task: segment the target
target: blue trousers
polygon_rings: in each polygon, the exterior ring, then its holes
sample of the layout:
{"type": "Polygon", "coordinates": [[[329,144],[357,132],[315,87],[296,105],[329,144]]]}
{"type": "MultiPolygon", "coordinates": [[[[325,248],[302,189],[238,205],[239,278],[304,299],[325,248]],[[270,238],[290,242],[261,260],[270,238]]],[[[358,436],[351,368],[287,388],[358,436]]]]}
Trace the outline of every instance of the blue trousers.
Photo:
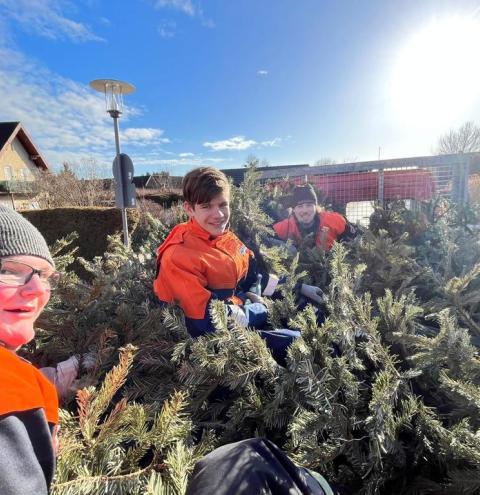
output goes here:
{"type": "Polygon", "coordinates": [[[274,359],[282,366],[286,365],[287,350],[294,340],[300,336],[300,332],[298,330],[284,329],[276,329],[274,330],[258,330],[259,333],[265,341],[267,346],[270,350],[274,359]]]}

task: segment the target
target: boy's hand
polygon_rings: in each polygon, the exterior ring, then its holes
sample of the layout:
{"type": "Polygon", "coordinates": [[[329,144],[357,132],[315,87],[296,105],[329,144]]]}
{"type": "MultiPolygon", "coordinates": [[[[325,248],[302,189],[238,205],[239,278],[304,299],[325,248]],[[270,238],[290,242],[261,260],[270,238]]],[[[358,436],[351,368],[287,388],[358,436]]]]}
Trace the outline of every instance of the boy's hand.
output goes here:
{"type": "Polygon", "coordinates": [[[252,292],[246,292],[245,294],[248,299],[253,303],[259,303],[264,304],[263,298],[252,292]]]}
{"type": "Polygon", "coordinates": [[[229,316],[241,326],[244,327],[250,326],[259,328],[267,323],[267,309],[262,303],[252,303],[242,307],[232,304],[228,305],[229,311],[229,316]]]}

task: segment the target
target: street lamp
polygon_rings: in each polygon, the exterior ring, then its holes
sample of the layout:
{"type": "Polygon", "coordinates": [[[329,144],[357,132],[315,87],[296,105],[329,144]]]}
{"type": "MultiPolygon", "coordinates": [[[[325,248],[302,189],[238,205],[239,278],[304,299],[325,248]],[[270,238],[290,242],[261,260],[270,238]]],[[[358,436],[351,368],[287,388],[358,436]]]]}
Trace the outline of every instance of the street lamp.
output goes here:
{"type": "Polygon", "coordinates": [[[129,189],[128,187],[133,177],[133,165],[130,159],[127,155],[121,154],[119,132],[119,125],[118,120],[123,112],[123,95],[131,93],[135,91],[135,87],[131,84],[126,82],[110,79],[98,79],[90,82],[89,86],[105,95],[106,112],[113,118],[116,150],[116,157],[114,163],[114,174],[116,181],[116,205],[121,208],[124,239],[124,244],[127,248],[129,244],[126,208],[126,201],[118,196],[126,196],[125,191],[129,189]]]}

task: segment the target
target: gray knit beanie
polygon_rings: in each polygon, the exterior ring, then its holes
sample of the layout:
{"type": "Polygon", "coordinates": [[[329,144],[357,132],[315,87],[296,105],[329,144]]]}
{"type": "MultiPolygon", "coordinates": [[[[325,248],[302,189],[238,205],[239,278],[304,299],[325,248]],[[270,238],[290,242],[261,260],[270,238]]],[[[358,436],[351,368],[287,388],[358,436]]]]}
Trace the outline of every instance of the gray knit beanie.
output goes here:
{"type": "Polygon", "coordinates": [[[46,260],[54,267],[54,262],[49,251],[46,241],[42,235],[29,221],[9,207],[0,206],[0,257],[19,255],[28,255],[41,257],[46,260]]]}
{"type": "Polygon", "coordinates": [[[299,185],[294,188],[293,195],[293,207],[302,203],[317,203],[317,196],[313,187],[309,183],[304,185],[299,185]]]}

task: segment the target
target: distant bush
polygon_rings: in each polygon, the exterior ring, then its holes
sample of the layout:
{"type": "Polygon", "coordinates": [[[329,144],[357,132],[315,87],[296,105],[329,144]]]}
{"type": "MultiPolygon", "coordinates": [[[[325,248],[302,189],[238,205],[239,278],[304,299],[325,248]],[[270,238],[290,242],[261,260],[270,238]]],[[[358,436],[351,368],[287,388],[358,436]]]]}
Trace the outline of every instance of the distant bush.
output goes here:
{"type": "Polygon", "coordinates": [[[113,205],[114,200],[113,179],[102,179],[103,171],[94,159],[86,159],[80,164],[63,163],[63,169],[57,173],[47,172],[39,172],[32,186],[35,192],[35,199],[42,208],[88,207],[113,205]]]}

